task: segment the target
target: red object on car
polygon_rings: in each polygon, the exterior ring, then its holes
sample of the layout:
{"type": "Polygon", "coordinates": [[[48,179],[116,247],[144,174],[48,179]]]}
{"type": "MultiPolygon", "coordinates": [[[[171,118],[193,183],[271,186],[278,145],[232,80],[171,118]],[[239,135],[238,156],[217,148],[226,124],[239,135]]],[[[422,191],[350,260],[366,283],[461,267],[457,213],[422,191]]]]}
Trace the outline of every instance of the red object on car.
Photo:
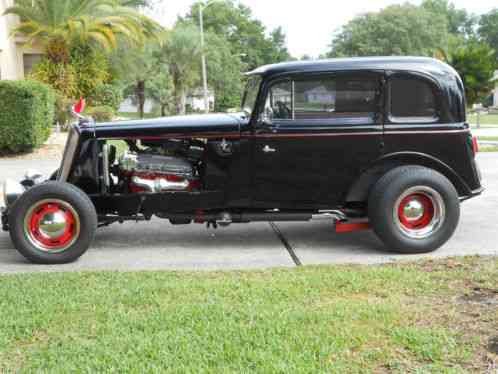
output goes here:
{"type": "Polygon", "coordinates": [[[80,98],[80,100],[74,105],[73,109],[75,113],[81,114],[84,110],[86,106],[86,102],[84,98],[80,98]]]}
{"type": "Polygon", "coordinates": [[[336,232],[337,233],[347,233],[359,231],[370,230],[371,228],[369,222],[363,222],[349,223],[337,222],[335,226],[336,232]]]}
{"type": "Polygon", "coordinates": [[[478,140],[476,136],[473,136],[472,138],[472,142],[474,154],[477,154],[479,151],[479,147],[478,140]]]}

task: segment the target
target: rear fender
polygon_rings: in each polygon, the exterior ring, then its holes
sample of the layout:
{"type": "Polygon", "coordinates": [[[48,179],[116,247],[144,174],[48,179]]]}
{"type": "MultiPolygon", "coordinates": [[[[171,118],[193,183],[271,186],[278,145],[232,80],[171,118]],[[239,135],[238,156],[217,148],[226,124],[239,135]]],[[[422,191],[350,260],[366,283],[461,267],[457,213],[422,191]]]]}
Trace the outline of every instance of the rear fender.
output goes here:
{"type": "Polygon", "coordinates": [[[391,170],[397,167],[409,165],[416,165],[426,167],[435,170],[442,174],[451,181],[460,196],[468,196],[472,193],[470,188],[454,170],[442,161],[429,155],[415,152],[400,152],[386,155],[374,162],[368,170],[367,170],[357,179],[348,192],[345,201],[348,202],[366,202],[371,189],[381,177],[391,170]]]}

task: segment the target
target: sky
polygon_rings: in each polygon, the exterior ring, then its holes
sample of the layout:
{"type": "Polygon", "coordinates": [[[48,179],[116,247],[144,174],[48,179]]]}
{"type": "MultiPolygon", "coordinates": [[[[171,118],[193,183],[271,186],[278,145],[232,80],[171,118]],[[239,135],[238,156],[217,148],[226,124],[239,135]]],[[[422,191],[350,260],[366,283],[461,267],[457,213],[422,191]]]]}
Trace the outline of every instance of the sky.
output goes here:
{"type": "MultiPolygon", "coordinates": [[[[389,0],[315,0],[239,0],[244,4],[251,8],[255,17],[261,21],[270,30],[277,27],[282,26],[287,36],[287,44],[292,56],[299,57],[306,54],[315,57],[327,51],[334,34],[339,28],[357,15],[367,12],[379,10],[389,5],[404,2],[389,0]]],[[[165,26],[171,27],[179,15],[184,15],[189,9],[194,0],[163,0],[154,12],[153,17],[165,26]]],[[[474,14],[483,14],[498,6],[497,0],[452,0],[457,8],[463,8],[474,14]]],[[[420,4],[421,0],[413,0],[409,3],[420,4]]]]}

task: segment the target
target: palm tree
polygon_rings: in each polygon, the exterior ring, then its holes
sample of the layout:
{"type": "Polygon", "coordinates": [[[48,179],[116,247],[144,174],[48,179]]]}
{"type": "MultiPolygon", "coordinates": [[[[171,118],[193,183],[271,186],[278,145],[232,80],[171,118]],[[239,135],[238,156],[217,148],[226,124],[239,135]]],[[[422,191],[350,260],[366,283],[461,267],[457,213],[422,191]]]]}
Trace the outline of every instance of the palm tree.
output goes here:
{"type": "Polygon", "coordinates": [[[43,46],[50,62],[68,64],[71,45],[76,43],[89,45],[97,49],[111,50],[117,47],[119,37],[135,43],[140,43],[146,38],[155,34],[160,28],[157,23],[139,13],[135,9],[122,5],[123,1],[111,0],[17,0],[15,5],[7,9],[4,14],[12,14],[20,17],[20,24],[13,29],[11,33],[24,35],[29,43],[35,42],[43,46]]]}
{"type": "Polygon", "coordinates": [[[173,82],[176,110],[178,114],[185,114],[186,108],[186,94],[187,90],[192,88],[199,82],[199,74],[201,50],[198,31],[195,27],[188,25],[179,25],[167,34],[162,51],[163,57],[166,62],[173,82]]]}

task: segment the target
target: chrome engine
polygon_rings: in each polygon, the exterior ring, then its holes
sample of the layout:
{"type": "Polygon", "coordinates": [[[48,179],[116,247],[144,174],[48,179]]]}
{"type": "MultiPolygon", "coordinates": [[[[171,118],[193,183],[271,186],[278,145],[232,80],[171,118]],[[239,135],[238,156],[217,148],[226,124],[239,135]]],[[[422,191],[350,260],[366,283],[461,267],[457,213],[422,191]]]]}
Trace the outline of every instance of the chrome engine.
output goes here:
{"type": "Polygon", "coordinates": [[[141,192],[158,193],[168,191],[191,191],[200,188],[200,183],[193,166],[187,159],[181,157],[167,156],[145,153],[132,153],[126,152],[119,161],[119,167],[121,174],[127,177],[129,190],[135,193],[141,192]]]}

